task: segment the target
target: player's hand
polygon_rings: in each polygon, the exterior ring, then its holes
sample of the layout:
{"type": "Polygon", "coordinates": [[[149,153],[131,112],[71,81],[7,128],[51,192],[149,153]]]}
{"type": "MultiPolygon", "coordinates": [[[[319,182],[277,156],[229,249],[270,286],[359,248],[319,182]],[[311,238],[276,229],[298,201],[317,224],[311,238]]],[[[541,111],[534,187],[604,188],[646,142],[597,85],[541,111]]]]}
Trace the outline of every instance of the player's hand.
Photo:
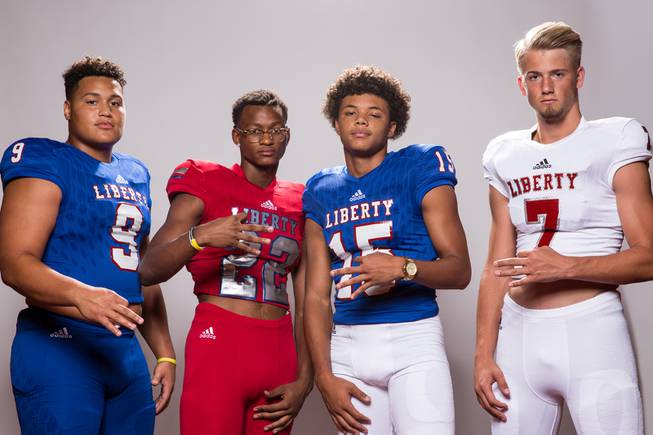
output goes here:
{"type": "Polygon", "coordinates": [[[573,266],[571,257],[561,255],[548,246],[537,248],[531,251],[518,252],[517,257],[501,259],[494,262],[495,270],[495,276],[502,277],[519,277],[508,283],[510,287],[520,286],[533,283],[550,282],[570,278],[573,266]]]}
{"type": "Polygon", "coordinates": [[[98,323],[117,336],[121,336],[120,326],[134,330],[139,325],[143,323],[143,318],[129,308],[128,300],[109,289],[96,287],[88,287],[79,291],[76,296],[75,305],[85,319],[92,322],[98,323]]]}
{"type": "Polygon", "coordinates": [[[330,273],[332,277],[349,274],[359,274],[356,276],[339,282],[336,287],[338,290],[344,287],[356,284],[361,284],[359,288],[351,294],[351,300],[372,287],[376,286],[375,292],[382,292],[381,289],[386,290],[394,286],[397,279],[403,278],[403,266],[405,261],[403,257],[399,257],[389,254],[378,252],[370,254],[353,258],[353,262],[361,264],[358,266],[346,267],[334,270],[330,273]]]}
{"type": "Polygon", "coordinates": [[[306,382],[297,381],[279,386],[269,391],[263,391],[269,403],[265,405],[261,405],[254,408],[253,419],[260,419],[275,420],[270,424],[264,427],[264,431],[271,431],[276,434],[289,426],[293,421],[299,412],[305,399],[310,391],[310,387],[306,382]]]}
{"type": "Polygon", "coordinates": [[[247,216],[247,212],[242,212],[235,215],[219,218],[197,226],[194,231],[194,235],[197,241],[201,246],[219,248],[227,248],[231,247],[236,248],[253,255],[260,255],[260,250],[255,247],[248,244],[270,244],[270,239],[258,237],[254,232],[272,232],[273,228],[270,226],[254,224],[247,224],[243,223],[247,216]]]}
{"type": "Polygon", "coordinates": [[[475,361],[475,390],[478,402],[490,415],[504,422],[508,421],[505,414],[508,409],[507,405],[496,398],[492,387],[495,382],[505,397],[510,398],[510,391],[502,371],[495,362],[493,358],[486,358],[475,361]]]}
{"type": "Polygon", "coordinates": [[[351,434],[367,433],[368,431],[364,424],[370,424],[371,420],[356,409],[351,400],[353,396],[364,404],[368,405],[371,403],[371,399],[353,383],[330,374],[317,380],[317,384],[331,418],[339,431],[344,433],[351,434]]]}
{"type": "Polygon", "coordinates": [[[176,370],[176,365],[169,362],[160,362],[155,366],[151,382],[152,386],[161,386],[158,396],[155,401],[155,406],[156,414],[161,413],[169,404],[174,387],[176,376],[175,368],[176,370]]]}

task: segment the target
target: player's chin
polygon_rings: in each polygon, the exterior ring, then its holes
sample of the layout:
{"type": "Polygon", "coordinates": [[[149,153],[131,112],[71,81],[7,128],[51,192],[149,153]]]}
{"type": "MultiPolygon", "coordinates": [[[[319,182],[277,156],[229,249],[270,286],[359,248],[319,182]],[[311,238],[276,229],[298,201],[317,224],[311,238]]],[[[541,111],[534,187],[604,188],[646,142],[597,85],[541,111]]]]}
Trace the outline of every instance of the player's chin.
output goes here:
{"type": "Polygon", "coordinates": [[[278,166],[281,159],[281,156],[277,156],[261,157],[259,156],[254,162],[257,167],[264,169],[270,168],[274,168],[278,166]]]}
{"type": "Polygon", "coordinates": [[[105,131],[95,132],[91,136],[90,134],[87,140],[84,141],[87,143],[94,144],[98,148],[110,148],[121,139],[122,135],[121,131],[111,130],[105,131]]]}

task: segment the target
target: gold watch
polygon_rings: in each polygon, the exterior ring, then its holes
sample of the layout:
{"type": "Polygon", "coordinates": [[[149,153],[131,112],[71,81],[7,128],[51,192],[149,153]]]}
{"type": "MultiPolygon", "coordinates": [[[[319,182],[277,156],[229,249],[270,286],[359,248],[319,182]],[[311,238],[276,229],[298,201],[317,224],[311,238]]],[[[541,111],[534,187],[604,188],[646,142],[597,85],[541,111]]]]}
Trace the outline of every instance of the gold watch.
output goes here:
{"type": "Polygon", "coordinates": [[[404,259],[404,264],[402,269],[403,275],[403,280],[413,280],[417,274],[418,270],[417,266],[414,260],[406,257],[404,259]]]}

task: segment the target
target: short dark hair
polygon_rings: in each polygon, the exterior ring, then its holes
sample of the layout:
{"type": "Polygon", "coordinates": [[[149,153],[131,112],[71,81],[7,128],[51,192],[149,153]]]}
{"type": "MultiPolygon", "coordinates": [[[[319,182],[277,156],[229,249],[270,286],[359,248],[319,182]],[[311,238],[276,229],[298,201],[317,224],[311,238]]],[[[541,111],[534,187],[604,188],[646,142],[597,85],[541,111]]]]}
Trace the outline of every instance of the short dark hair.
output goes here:
{"type": "Polygon", "coordinates": [[[288,110],[286,104],[282,101],[280,97],[271,91],[263,89],[251,91],[238,98],[232,106],[232,118],[234,126],[238,124],[241,115],[245,107],[249,105],[279,107],[281,110],[284,123],[287,122],[288,116],[288,110]]]}
{"type": "Polygon", "coordinates": [[[70,100],[80,80],[89,76],[101,76],[111,78],[115,80],[123,87],[127,84],[124,77],[124,73],[122,69],[119,65],[101,57],[97,57],[85,56],[84,58],[73,63],[63,74],[66,98],[70,100]]]}
{"type": "Polygon", "coordinates": [[[352,95],[373,94],[385,100],[388,104],[390,111],[390,120],[396,123],[395,139],[405,132],[410,115],[410,97],[402,87],[401,81],[376,66],[360,65],[345,70],[328,89],[323,107],[323,113],[334,127],[342,101],[346,97],[352,95]]]}

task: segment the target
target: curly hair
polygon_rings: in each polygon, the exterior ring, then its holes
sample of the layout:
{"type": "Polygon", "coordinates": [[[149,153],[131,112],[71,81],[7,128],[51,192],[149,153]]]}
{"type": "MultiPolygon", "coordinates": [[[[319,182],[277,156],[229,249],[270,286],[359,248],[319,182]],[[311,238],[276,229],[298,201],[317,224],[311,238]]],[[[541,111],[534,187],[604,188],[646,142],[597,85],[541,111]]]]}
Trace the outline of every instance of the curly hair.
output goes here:
{"type": "Polygon", "coordinates": [[[237,126],[244,108],[249,105],[263,106],[267,106],[279,108],[281,110],[284,123],[287,122],[288,116],[288,110],[286,104],[282,101],[280,97],[271,91],[263,89],[259,89],[246,93],[235,101],[232,107],[232,119],[234,126],[237,126]]]}
{"type": "Polygon", "coordinates": [[[402,87],[401,82],[390,74],[375,66],[361,65],[345,70],[327,90],[322,112],[334,128],[342,101],[346,97],[352,95],[373,94],[385,100],[388,104],[390,111],[390,120],[396,123],[396,128],[394,138],[401,136],[405,131],[410,115],[410,97],[402,87]]]}
{"type": "Polygon", "coordinates": [[[84,58],[73,63],[63,74],[66,98],[70,100],[80,80],[88,76],[101,76],[115,79],[123,88],[126,84],[122,68],[117,64],[105,59],[98,57],[85,56],[84,58]]]}

